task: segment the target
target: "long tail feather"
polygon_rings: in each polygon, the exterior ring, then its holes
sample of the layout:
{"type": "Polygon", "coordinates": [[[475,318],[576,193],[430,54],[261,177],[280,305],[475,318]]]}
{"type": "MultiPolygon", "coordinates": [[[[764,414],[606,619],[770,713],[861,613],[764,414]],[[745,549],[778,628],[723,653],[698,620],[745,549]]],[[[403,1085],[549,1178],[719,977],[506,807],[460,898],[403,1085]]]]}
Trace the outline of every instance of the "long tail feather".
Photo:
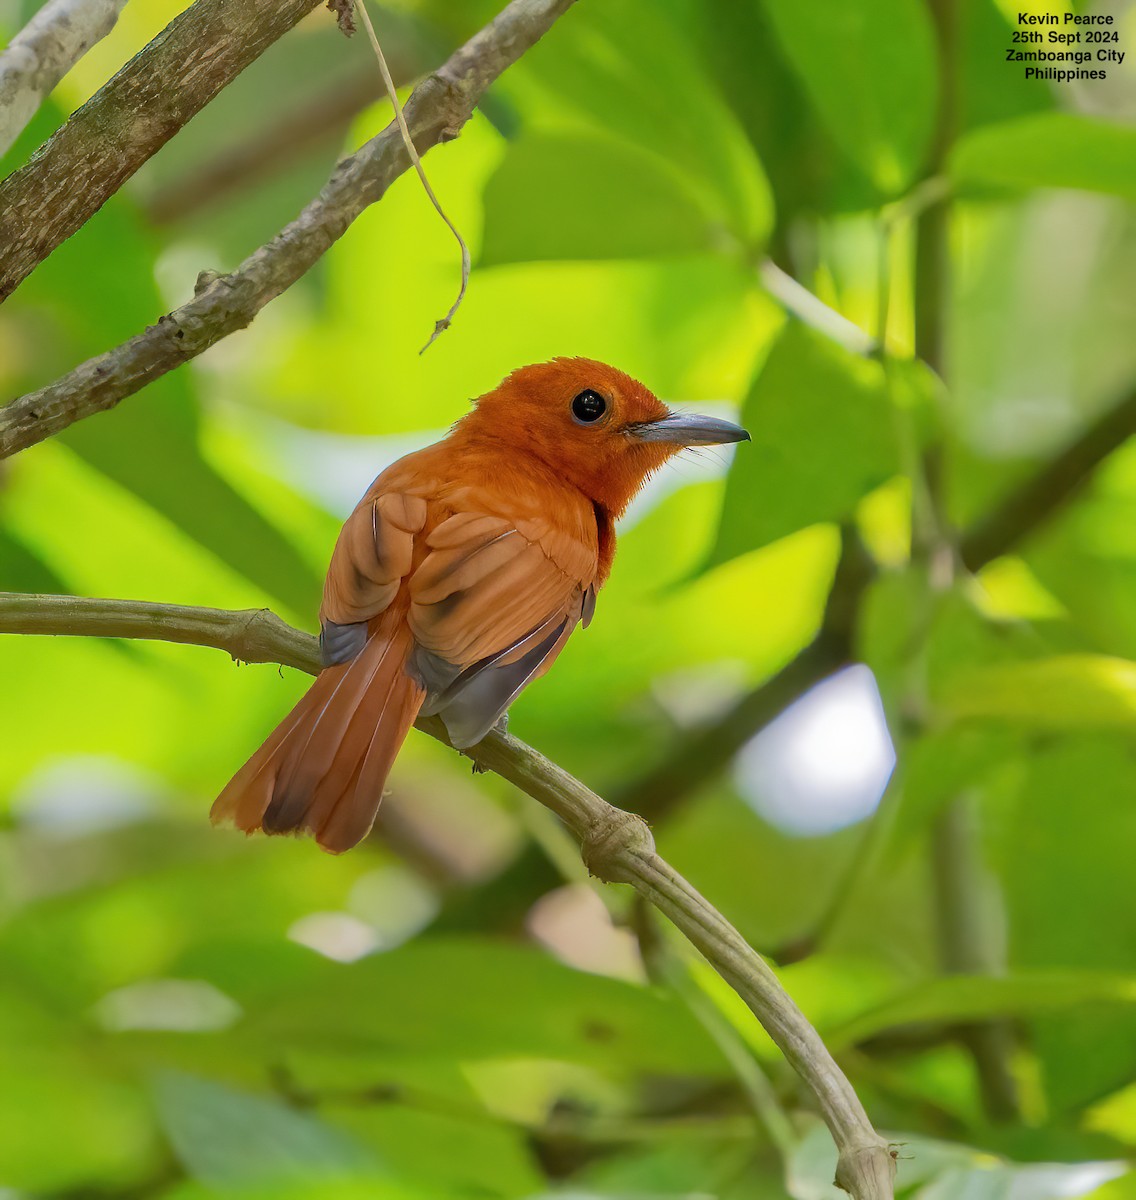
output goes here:
{"type": "Polygon", "coordinates": [[[324,670],[298,704],[228,784],[210,811],[213,822],[230,822],[247,833],[260,829],[271,834],[310,831],[324,849],[337,853],[350,848],[366,836],[374,822],[388,773],[425,696],[421,687],[405,670],[413,639],[402,621],[385,621],[373,631],[361,653],[351,662],[324,670]]]}

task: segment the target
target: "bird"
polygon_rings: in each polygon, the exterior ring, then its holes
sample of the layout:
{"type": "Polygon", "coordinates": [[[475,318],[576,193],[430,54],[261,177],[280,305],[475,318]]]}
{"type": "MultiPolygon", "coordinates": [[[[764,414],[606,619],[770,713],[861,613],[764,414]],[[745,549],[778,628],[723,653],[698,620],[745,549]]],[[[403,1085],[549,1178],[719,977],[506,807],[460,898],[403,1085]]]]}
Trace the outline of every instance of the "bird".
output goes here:
{"type": "Polygon", "coordinates": [[[615,524],[648,478],[683,448],[749,440],[746,430],[718,418],[673,412],[642,384],[614,367],[587,358],[563,357],[519,368],[478,399],[442,440],[401,458],[376,478],[345,522],[332,553],[319,613],[322,669],[309,690],[227,785],[212,806],[211,819],[249,833],[312,834],[322,848],[336,854],[357,845],[373,827],[391,765],[417,716],[438,714],[455,749],[473,747],[499,722],[520,692],[550,668],[577,626],[588,627],[616,552],[615,524]]]}

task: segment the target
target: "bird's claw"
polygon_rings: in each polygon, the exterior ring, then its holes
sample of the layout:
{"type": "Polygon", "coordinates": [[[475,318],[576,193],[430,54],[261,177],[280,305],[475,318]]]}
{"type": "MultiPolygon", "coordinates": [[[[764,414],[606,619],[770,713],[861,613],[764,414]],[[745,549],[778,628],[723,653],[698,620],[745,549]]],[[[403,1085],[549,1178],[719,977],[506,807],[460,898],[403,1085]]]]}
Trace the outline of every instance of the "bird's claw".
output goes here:
{"type": "MultiPolygon", "coordinates": [[[[493,727],[493,731],[503,734],[507,732],[508,728],[508,713],[506,710],[498,719],[493,727]]],[[[473,774],[478,774],[487,773],[489,768],[483,766],[474,759],[471,769],[473,774]]]]}

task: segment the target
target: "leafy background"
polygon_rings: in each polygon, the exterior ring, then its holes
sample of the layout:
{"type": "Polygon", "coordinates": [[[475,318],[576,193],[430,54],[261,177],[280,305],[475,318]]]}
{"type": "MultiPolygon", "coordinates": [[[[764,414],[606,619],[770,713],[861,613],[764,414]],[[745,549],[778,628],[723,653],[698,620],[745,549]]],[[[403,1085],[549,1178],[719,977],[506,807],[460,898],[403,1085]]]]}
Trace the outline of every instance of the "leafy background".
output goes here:
{"type": "MultiPolygon", "coordinates": [[[[1051,89],[1001,61],[1017,6],[945,0],[583,0],[503,80],[457,142],[428,156],[430,177],[475,251],[471,292],[453,328],[421,359],[416,351],[456,289],[454,245],[408,176],[254,326],[110,412],[6,463],[0,479],[0,587],[234,607],[268,606],[309,629],[335,529],[372,475],[400,453],[431,440],[514,365],[568,352],[612,360],[675,404],[741,411],[754,445],[676,463],[633,510],[595,623],[513,710],[513,729],[608,796],[630,788],[681,737],[792,660],[817,632],[845,529],[861,537],[877,567],[854,628],[856,667],[776,723],[655,822],[661,850],[765,952],[838,1055],[879,1127],[901,1146],[900,1193],[935,1200],[1136,1196],[1136,743],[1136,451],[1116,450],[1078,497],[976,577],[935,578],[924,537],[936,501],[944,529],[967,526],[1135,386],[1136,78],[1126,65],[1105,84],[1051,89]],[[761,268],[766,256],[875,338],[886,310],[886,361],[855,353],[787,315],[761,268]],[[937,304],[914,246],[939,188],[950,189],[948,295],[937,304]],[[918,297],[947,346],[935,373],[913,361],[918,297]]],[[[726,989],[616,890],[593,891],[559,833],[532,805],[419,736],[406,745],[375,837],[347,858],[209,830],[211,797],[304,687],[303,678],[190,647],[7,637],[0,646],[0,1188],[10,1197],[517,1197],[538,1195],[830,1197],[834,1154],[810,1099],[726,989]],[[538,886],[523,869],[536,843],[561,874],[538,886]]],[[[386,124],[363,39],[345,42],[321,9],[253,66],[29,279],[0,313],[0,389],[18,395],[123,339],[187,296],[199,269],[230,269],[314,194],[337,156],[386,124]],[[298,131],[273,158],[253,152],[290,125],[298,131]]],[[[183,6],[176,0],[137,0],[75,70],[2,165],[11,169],[183,6]]],[[[404,0],[375,14],[404,79],[419,74],[492,15],[492,3],[404,0]]],[[[1126,48],[1136,47],[1136,8],[1111,4],[1126,48]]],[[[38,5],[5,0],[0,29],[17,30],[38,5]]]]}

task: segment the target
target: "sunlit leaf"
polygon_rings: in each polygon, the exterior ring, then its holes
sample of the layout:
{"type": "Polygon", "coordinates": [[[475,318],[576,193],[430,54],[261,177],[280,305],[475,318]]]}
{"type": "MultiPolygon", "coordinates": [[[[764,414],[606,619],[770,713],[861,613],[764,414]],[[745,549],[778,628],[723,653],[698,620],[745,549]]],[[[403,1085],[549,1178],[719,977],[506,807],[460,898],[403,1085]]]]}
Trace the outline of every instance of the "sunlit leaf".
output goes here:
{"type": "MultiPolygon", "coordinates": [[[[1070,734],[1036,744],[1018,772],[1017,786],[987,812],[989,855],[1002,883],[1010,934],[1008,953],[1012,970],[1136,974],[1136,913],[1131,904],[1131,863],[1136,856],[1136,761],[1129,732],[1105,734],[1070,734]]],[[[1054,1112],[1068,1113],[1131,1081],[1136,1056],[1136,1009],[1112,1005],[1089,1010],[1076,1006],[1054,1016],[1035,1018],[1031,1036],[1044,1070],[1047,1096],[1054,1112]]]]}
{"type": "MultiPolygon", "coordinates": [[[[126,488],[234,570],[252,580],[261,591],[299,614],[313,610],[318,604],[319,577],[270,518],[251,504],[206,460],[200,449],[198,401],[190,368],[162,376],[114,410],[72,425],[58,440],[120,486],[126,488]]],[[[153,259],[156,247],[135,206],[122,197],[115,197],[78,233],[62,245],[22,286],[11,303],[49,311],[59,326],[38,368],[63,372],[83,357],[103,351],[151,324],[166,308],[154,280],[153,259]]],[[[47,381],[28,372],[19,382],[29,388],[47,381]]],[[[80,513],[83,505],[74,500],[72,507],[80,513]]]]}
{"type": "Polygon", "coordinates": [[[977,129],[961,140],[953,151],[949,165],[951,174],[961,184],[993,185],[1020,188],[1071,188],[1106,193],[1136,201],[1136,128],[1119,123],[1068,113],[1043,113],[977,129]]]}
{"type": "MultiPolygon", "coordinates": [[[[581,8],[527,55],[510,83],[524,101],[535,97],[534,119],[544,126],[574,126],[584,121],[591,127],[614,134],[671,162],[712,211],[743,246],[752,246],[766,237],[772,217],[770,192],[764,174],[738,120],[725,101],[712,75],[690,53],[684,30],[668,18],[662,7],[647,0],[616,0],[602,5],[581,8]]],[[[580,179],[577,185],[605,191],[603,179],[580,179]]]]}
{"type": "Polygon", "coordinates": [[[753,383],[743,410],[743,423],[754,440],[739,447],[729,476],[720,529],[711,562],[723,562],[811,524],[845,519],[863,497],[900,469],[898,420],[883,367],[877,362],[856,356],[807,326],[790,321],[753,383]]]}
{"type": "Polygon", "coordinates": [[[925,6],[915,0],[869,0],[851,5],[840,0],[811,0],[803,5],[795,0],[765,0],[765,7],[784,50],[829,129],[845,153],[857,161],[883,192],[893,193],[908,185],[927,147],[932,128],[936,98],[936,55],[930,16],[925,6]]]}
{"type": "Polygon", "coordinates": [[[947,686],[941,700],[944,710],[959,718],[987,718],[1015,721],[1050,729],[1109,727],[1136,730],[1136,663],[1123,659],[1084,654],[1056,656],[1032,661],[979,667],[963,672],[947,686]]]}

